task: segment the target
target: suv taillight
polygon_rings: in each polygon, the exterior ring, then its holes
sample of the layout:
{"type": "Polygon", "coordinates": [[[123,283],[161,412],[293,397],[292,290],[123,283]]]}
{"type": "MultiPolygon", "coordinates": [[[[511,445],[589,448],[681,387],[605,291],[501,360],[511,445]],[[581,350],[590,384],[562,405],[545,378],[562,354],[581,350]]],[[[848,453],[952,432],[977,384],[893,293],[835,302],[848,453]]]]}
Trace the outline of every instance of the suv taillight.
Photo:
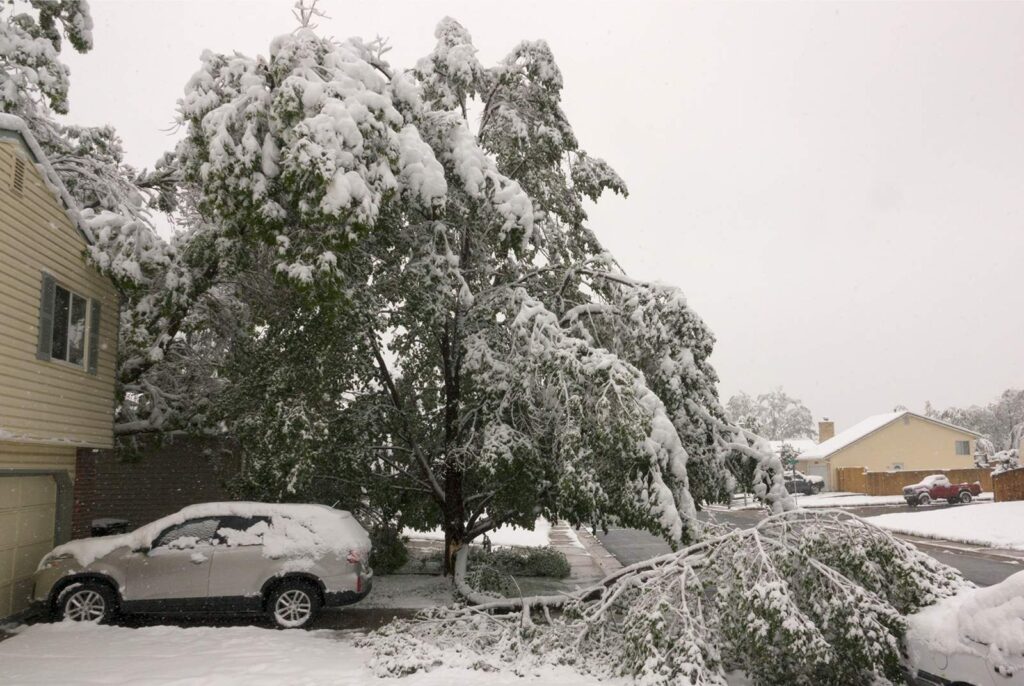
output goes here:
{"type": "Polygon", "coordinates": [[[347,561],[352,564],[359,564],[362,560],[362,555],[360,551],[350,550],[347,556],[347,561]]]}

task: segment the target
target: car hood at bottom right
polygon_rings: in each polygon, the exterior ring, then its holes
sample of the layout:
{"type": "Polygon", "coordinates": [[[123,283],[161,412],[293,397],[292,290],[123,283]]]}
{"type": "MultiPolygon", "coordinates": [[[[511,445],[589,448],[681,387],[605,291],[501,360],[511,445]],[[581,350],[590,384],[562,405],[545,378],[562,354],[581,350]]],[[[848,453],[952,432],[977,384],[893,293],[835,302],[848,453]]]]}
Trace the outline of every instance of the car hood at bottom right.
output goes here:
{"type": "Polygon", "coordinates": [[[1013,575],[1001,583],[987,588],[968,588],[957,595],[943,600],[908,617],[907,645],[912,664],[920,671],[924,683],[928,683],[927,674],[946,680],[933,683],[963,682],[983,686],[1024,686],[1024,571],[1013,575]]]}

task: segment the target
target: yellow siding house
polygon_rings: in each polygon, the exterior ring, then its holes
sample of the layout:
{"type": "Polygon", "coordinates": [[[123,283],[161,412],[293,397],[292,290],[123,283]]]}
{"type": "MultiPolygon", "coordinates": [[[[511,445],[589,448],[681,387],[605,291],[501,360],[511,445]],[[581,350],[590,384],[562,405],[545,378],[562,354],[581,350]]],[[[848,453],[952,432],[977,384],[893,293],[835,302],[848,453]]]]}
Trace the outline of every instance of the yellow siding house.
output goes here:
{"type": "Polygon", "coordinates": [[[54,545],[69,538],[77,449],[111,447],[118,301],[113,285],[84,261],[87,239],[78,224],[72,201],[44,159],[40,148],[19,118],[0,114],[0,619],[17,614],[26,607],[33,573],[40,558],[54,545]]]}
{"type": "Polygon", "coordinates": [[[907,411],[898,411],[869,417],[839,434],[826,439],[831,432],[831,423],[827,421],[827,434],[823,429],[822,442],[802,452],[797,459],[803,472],[826,478],[826,488],[832,488],[836,481],[836,470],[845,467],[860,467],[871,472],[885,472],[927,470],[974,469],[975,440],[980,436],[976,432],[907,411]]]}

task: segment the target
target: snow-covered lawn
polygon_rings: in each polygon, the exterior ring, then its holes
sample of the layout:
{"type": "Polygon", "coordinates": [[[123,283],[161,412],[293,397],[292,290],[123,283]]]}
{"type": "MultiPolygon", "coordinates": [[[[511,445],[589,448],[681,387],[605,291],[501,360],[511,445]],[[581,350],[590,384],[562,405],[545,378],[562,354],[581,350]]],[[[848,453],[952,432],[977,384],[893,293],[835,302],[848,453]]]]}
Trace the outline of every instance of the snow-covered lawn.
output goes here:
{"type": "Polygon", "coordinates": [[[458,666],[464,659],[454,653],[440,667],[400,679],[378,679],[367,666],[372,651],[353,645],[354,635],[335,631],[284,631],[251,627],[217,628],[184,628],[165,626],[131,628],[63,623],[30,626],[14,637],[0,643],[0,684],[83,686],[131,684],[221,685],[240,684],[247,686],[371,686],[375,684],[399,686],[446,686],[450,684],[495,686],[588,685],[595,681],[568,669],[551,667],[522,678],[510,672],[484,672],[458,666]]]}
{"type": "Polygon", "coordinates": [[[450,580],[438,574],[398,574],[375,577],[372,592],[357,605],[359,609],[375,608],[420,609],[442,605],[451,604],[454,600],[452,587],[450,580]]]}
{"type": "MultiPolygon", "coordinates": [[[[518,546],[541,547],[550,545],[549,533],[552,525],[544,518],[538,518],[533,530],[509,526],[502,526],[486,534],[493,545],[504,546],[518,546]]],[[[403,530],[402,535],[411,539],[434,540],[444,540],[444,534],[440,528],[429,531],[418,531],[407,528],[403,530]]]]}
{"type": "Polygon", "coordinates": [[[1024,550],[1024,501],[958,506],[944,506],[924,509],[914,512],[887,514],[868,518],[869,522],[894,532],[999,548],[1024,550]]]}

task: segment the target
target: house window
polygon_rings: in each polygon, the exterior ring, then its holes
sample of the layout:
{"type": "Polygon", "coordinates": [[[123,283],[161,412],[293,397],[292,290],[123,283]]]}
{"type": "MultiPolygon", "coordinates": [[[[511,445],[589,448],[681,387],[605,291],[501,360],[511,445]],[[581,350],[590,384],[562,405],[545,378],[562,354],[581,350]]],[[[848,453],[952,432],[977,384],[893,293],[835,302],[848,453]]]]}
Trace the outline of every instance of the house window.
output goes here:
{"type": "Polygon", "coordinates": [[[955,446],[956,450],[956,455],[970,455],[970,443],[969,439],[964,441],[957,441],[955,446]]]}
{"type": "Polygon", "coordinates": [[[96,374],[99,364],[101,304],[97,299],[88,299],[58,284],[52,275],[44,271],[41,275],[41,293],[39,311],[37,349],[36,354],[37,359],[46,361],[59,360],[82,368],[90,374],[96,374]]]}
{"type": "Polygon", "coordinates": [[[85,354],[86,309],[87,302],[85,298],[62,287],[57,285],[54,292],[54,316],[50,358],[82,366],[85,354]]]}

